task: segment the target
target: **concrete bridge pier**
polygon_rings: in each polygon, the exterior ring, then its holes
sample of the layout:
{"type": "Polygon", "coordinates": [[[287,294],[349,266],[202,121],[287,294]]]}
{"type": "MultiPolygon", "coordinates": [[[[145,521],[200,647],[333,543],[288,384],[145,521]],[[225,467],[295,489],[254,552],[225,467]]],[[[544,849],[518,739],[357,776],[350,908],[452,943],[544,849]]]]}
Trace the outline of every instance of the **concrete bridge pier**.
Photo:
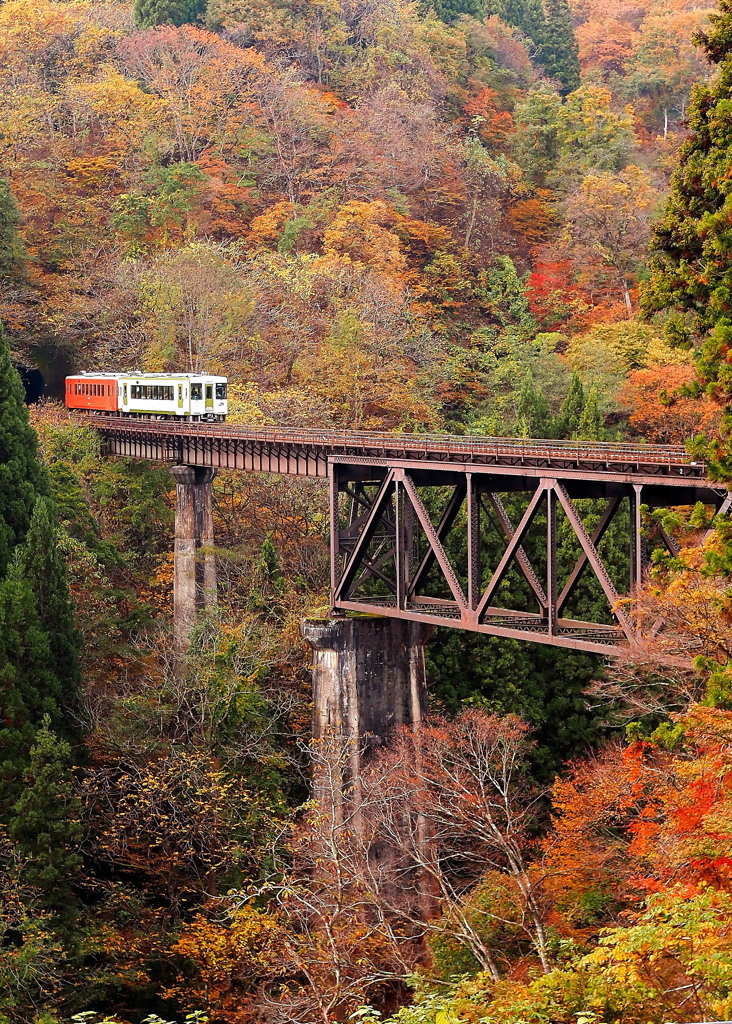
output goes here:
{"type": "Polygon", "coordinates": [[[362,764],[369,753],[386,741],[398,726],[419,724],[426,712],[426,696],[424,646],[433,628],[419,623],[383,617],[305,619],[302,628],[303,635],[313,649],[313,735],[316,740],[332,741],[342,757],[336,769],[339,779],[316,769],[314,780],[315,797],[330,802],[337,822],[342,821],[348,804],[352,812],[359,802],[358,787],[362,764]]]}
{"type": "Polygon", "coordinates": [[[212,468],[177,464],[169,469],[176,483],[174,567],[174,605],[173,626],[176,645],[181,649],[185,646],[198,611],[216,603],[216,568],[213,547],[214,539],[212,493],[212,483],[217,471],[212,468]]]}

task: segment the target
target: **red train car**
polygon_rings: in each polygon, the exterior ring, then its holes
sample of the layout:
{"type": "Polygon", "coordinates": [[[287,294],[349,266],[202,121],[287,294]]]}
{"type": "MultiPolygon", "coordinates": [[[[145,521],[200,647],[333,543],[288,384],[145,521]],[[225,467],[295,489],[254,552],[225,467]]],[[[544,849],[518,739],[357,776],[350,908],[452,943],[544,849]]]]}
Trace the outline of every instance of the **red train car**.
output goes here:
{"type": "Polygon", "coordinates": [[[118,386],[116,378],[111,376],[93,376],[85,374],[80,377],[66,377],[66,388],[65,403],[68,408],[114,412],[118,412],[118,386]]]}

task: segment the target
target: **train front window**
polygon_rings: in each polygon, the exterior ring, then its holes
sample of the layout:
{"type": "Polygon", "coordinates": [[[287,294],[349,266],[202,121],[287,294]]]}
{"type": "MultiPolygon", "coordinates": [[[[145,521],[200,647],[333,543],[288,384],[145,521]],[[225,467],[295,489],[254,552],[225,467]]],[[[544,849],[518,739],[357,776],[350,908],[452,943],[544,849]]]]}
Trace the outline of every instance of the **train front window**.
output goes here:
{"type": "Polygon", "coordinates": [[[201,400],[203,396],[202,383],[191,383],[191,389],[190,396],[192,401],[201,400]]]}
{"type": "Polygon", "coordinates": [[[215,387],[216,400],[225,400],[227,397],[227,383],[217,383],[215,387]]]}

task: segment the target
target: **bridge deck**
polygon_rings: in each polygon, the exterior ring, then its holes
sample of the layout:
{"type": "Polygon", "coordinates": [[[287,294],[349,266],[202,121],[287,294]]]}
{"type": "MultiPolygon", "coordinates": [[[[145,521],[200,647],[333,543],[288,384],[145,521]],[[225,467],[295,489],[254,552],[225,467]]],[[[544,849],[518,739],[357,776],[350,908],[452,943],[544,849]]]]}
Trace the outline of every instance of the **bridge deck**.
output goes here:
{"type": "Polygon", "coordinates": [[[108,453],[183,463],[299,475],[327,477],[329,462],[374,466],[408,465],[460,470],[482,467],[505,473],[539,476],[546,470],[579,476],[642,482],[689,483],[706,480],[706,465],[693,461],[684,447],[643,444],[623,444],[479,437],[448,435],[290,429],[275,427],[254,428],[229,424],[185,423],[96,416],[91,420],[104,436],[108,453]]]}

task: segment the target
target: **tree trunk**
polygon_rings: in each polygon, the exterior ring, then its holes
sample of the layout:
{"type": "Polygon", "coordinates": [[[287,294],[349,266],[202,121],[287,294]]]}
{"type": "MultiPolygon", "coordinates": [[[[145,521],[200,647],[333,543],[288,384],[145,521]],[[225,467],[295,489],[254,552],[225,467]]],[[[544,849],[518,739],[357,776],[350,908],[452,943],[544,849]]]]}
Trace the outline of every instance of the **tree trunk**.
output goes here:
{"type": "Polygon", "coordinates": [[[626,279],[622,277],[621,281],[623,296],[629,318],[633,315],[633,311],[631,298],[626,279]]]}

